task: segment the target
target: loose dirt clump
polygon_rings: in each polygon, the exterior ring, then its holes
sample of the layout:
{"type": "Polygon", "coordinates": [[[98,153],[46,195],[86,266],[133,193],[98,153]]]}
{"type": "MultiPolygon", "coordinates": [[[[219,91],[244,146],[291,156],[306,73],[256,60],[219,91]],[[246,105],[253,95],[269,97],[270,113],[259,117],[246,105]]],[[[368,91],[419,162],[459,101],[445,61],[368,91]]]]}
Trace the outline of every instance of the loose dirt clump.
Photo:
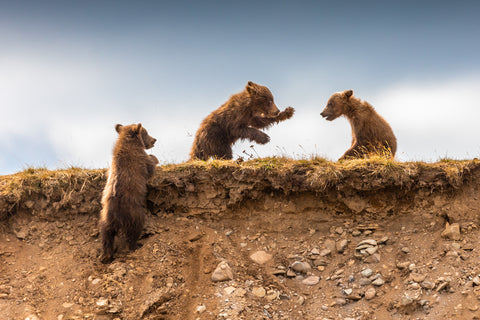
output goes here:
{"type": "Polygon", "coordinates": [[[266,158],[237,163],[229,161],[198,161],[158,167],[149,185],[147,225],[140,240],[142,247],[131,253],[120,236],[114,262],[105,266],[98,261],[101,247],[97,228],[101,194],[106,181],[105,170],[73,169],[54,171],[32,169],[0,178],[0,319],[441,319],[477,319],[480,311],[480,274],[478,245],[480,166],[479,160],[400,163],[380,158],[330,162],[319,158],[295,161],[282,158],[266,158]],[[232,270],[233,280],[212,281],[212,275],[219,265],[232,270]]]}

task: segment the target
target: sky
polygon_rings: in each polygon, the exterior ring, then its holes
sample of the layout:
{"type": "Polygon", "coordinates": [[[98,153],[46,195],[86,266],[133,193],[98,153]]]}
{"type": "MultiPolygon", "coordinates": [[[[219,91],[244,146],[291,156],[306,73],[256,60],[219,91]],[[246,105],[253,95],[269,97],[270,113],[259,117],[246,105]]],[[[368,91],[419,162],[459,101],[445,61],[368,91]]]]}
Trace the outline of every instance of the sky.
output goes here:
{"type": "Polygon", "coordinates": [[[267,130],[272,140],[266,146],[247,141],[234,144],[234,158],[281,156],[300,158],[319,156],[337,160],[351,144],[351,128],[344,117],[328,122],[319,115],[332,93],[353,88],[355,96],[370,103],[392,126],[398,141],[397,160],[402,161],[437,161],[442,158],[469,159],[480,156],[480,105],[477,95],[480,91],[480,2],[476,1],[197,1],[0,1],[0,175],[10,174],[31,167],[58,169],[71,167],[106,168],[111,163],[112,149],[116,139],[115,124],[141,123],[158,142],[149,152],[157,156],[162,164],[187,162],[195,132],[204,118],[252,81],[269,87],[280,110],[290,105],[296,109],[294,117],[267,130]]]}

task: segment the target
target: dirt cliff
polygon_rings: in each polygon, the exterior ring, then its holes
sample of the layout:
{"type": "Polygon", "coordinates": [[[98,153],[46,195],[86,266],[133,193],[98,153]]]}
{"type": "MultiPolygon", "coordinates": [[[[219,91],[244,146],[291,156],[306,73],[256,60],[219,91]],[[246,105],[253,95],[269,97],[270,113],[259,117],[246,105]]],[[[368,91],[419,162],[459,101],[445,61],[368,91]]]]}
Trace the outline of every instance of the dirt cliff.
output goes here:
{"type": "Polygon", "coordinates": [[[279,158],[264,158],[237,163],[230,161],[189,162],[183,164],[159,166],[149,185],[147,226],[140,242],[144,245],[134,252],[128,252],[120,240],[114,263],[103,266],[98,260],[100,248],[97,226],[101,195],[106,179],[106,171],[74,169],[53,171],[33,169],[0,178],[0,319],[192,319],[440,319],[478,319],[480,303],[480,275],[478,242],[480,167],[479,160],[400,163],[382,158],[333,162],[322,159],[294,160],[279,158]],[[232,272],[233,280],[212,282],[212,274],[222,261],[232,272]]]}

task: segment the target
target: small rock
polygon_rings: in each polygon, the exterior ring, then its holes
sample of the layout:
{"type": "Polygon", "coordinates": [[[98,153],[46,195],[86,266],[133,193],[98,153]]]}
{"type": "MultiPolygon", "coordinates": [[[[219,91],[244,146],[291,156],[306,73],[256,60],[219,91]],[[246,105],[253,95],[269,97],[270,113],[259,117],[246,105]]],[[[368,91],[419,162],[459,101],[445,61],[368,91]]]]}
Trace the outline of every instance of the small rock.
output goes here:
{"type": "Polygon", "coordinates": [[[311,286],[318,284],[320,279],[318,276],[313,276],[313,275],[308,277],[303,280],[302,281],[303,284],[311,286]]]}
{"type": "Polygon", "coordinates": [[[234,287],[230,287],[232,286],[224,288],[224,290],[225,294],[229,295],[233,293],[234,292],[236,288],[234,287]]]}
{"type": "Polygon", "coordinates": [[[397,265],[397,268],[402,270],[408,268],[410,264],[410,262],[406,261],[404,262],[397,262],[396,267],[397,265]]]}
{"type": "Polygon", "coordinates": [[[344,252],[348,244],[348,241],[345,239],[342,240],[336,243],[336,248],[337,252],[342,253],[344,252]]]}
{"type": "Polygon", "coordinates": [[[101,282],[101,279],[97,278],[96,278],[92,280],[92,284],[95,285],[96,285],[101,282]]]}
{"type": "Polygon", "coordinates": [[[345,295],[349,295],[352,294],[353,290],[354,289],[348,288],[343,290],[345,294],[345,295]]]}
{"type": "Polygon", "coordinates": [[[425,280],[426,276],[424,275],[413,272],[410,276],[412,280],[418,283],[419,283],[425,280]]]}
{"type": "Polygon", "coordinates": [[[296,274],[293,270],[289,269],[288,268],[286,275],[286,276],[291,278],[296,276],[296,274]]]}
{"type": "Polygon", "coordinates": [[[365,293],[365,298],[366,300],[370,300],[374,298],[376,294],[376,291],[374,287],[370,287],[365,293]]]}
{"type": "Polygon", "coordinates": [[[295,272],[299,272],[305,274],[312,271],[312,269],[309,263],[306,262],[296,261],[291,265],[291,269],[295,271],[295,272]]]}
{"type": "Polygon", "coordinates": [[[71,303],[68,303],[66,302],[62,304],[62,307],[66,308],[70,308],[75,304],[71,303]]]}
{"type": "Polygon", "coordinates": [[[335,249],[335,245],[336,245],[334,240],[328,239],[326,241],[325,239],[324,246],[325,248],[331,250],[329,251],[333,251],[335,249]]]}
{"type": "Polygon", "coordinates": [[[452,240],[460,240],[461,236],[460,235],[460,227],[458,223],[454,223],[450,225],[447,221],[444,231],[441,234],[442,237],[452,240]]]}
{"type": "Polygon", "coordinates": [[[310,253],[312,255],[319,255],[320,253],[318,249],[319,248],[313,248],[310,253]]]}
{"type": "Polygon", "coordinates": [[[383,279],[379,278],[375,279],[372,283],[372,285],[378,286],[382,286],[385,282],[383,279]]]}
{"type": "Polygon", "coordinates": [[[474,285],[479,286],[480,286],[480,278],[479,276],[475,276],[472,280],[474,285]]]}
{"type": "Polygon", "coordinates": [[[375,253],[371,255],[366,258],[365,261],[367,263],[371,263],[371,264],[375,263],[379,263],[380,261],[380,255],[377,253],[375,253]]]}
{"type": "Polygon", "coordinates": [[[197,306],[196,310],[197,311],[195,312],[200,314],[206,311],[206,306],[204,305],[199,305],[201,306],[197,306]]]}
{"type": "Polygon", "coordinates": [[[403,253],[408,254],[410,251],[411,250],[407,247],[402,247],[401,250],[403,253]]]}
{"type": "Polygon", "coordinates": [[[14,233],[16,237],[20,240],[24,240],[28,236],[29,232],[28,229],[25,228],[27,227],[23,227],[19,229],[14,229],[14,233]]]}
{"type": "Polygon", "coordinates": [[[108,299],[103,297],[102,297],[97,300],[96,305],[99,307],[104,307],[108,306],[108,299]]]}
{"type": "Polygon", "coordinates": [[[342,298],[337,298],[334,304],[335,305],[342,306],[346,305],[347,302],[346,299],[342,298]]]}
{"type": "Polygon", "coordinates": [[[231,269],[228,264],[224,261],[220,262],[215,270],[212,275],[212,281],[217,282],[229,280],[233,280],[233,273],[231,269]]]}
{"type": "Polygon", "coordinates": [[[330,255],[332,251],[331,250],[327,248],[328,249],[324,249],[320,252],[320,256],[323,257],[330,255]]]}
{"type": "Polygon", "coordinates": [[[360,278],[359,281],[360,286],[365,286],[370,285],[372,281],[366,278],[360,278]]]}
{"type": "Polygon", "coordinates": [[[420,283],[420,286],[425,289],[432,290],[435,288],[435,283],[434,283],[430,281],[424,281],[420,283]]]}
{"type": "Polygon", "coordinates": [[[328,262],[326,260],[322,259],[316,259],[314,260],[313,261],[313,265],[316,267],[320,266],[324,266],[324,267],[328,265],[328,262]]]}
{"type": "Polygon", "coordinates": [[[372,276],[373,272],[370,268],[368,268],[361,271],[362,276],[366,277],[367,278],[371,276],[372,276]]]}
{"type": "Polygon", "coordinates": [[[361,235],[362,234],[361,231],[357,230],[353,230],[355,231],[352,231],[352,236],[357,237],[361,235]]]}
{"type": "Polygon", "coordinates": [[[335,227],[335,232],[340,235],[344,232],[344,230],[341,226],[336,228],[335,227]]]}
{"type": "Polygon", "coordinates": [[[388,236],[385,236],[381,238],[378,242],[378,244],[386,244],[389,239],[388,236]]]}
{"type": "Polygon", "coordinates": [[[265,297],[266,293],[266,290],[262,287],[254,287],[252,290],[252,294],[256,296],[261,298],[265,297]]]}
{"type": "Polygon", "coordinates": [[[258,251],[250,255],[250,259],[256,263],[260,264],[264,264],[272,259],[273,257],[272,255],[267,253],[264,251],[258,251]]]}

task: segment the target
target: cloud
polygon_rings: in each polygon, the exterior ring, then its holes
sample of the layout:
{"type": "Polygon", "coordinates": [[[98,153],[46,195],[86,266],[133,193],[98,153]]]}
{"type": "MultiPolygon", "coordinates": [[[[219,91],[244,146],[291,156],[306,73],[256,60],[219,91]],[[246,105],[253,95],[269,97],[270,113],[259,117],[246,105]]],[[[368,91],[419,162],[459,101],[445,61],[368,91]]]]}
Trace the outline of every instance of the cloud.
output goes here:
{"type": "MultiPolygon", "coordinates": [[[[142,73],[131,79],[119,78],[119,71],[106,61],[82,59],[60,59],[27,55],[2,55],[0,59],[0,102],[3,120],[0,130],[0,174],[13,173],[29,165],[50,167],[78,166],[92,168],[106,168],[110,162],[112,148],[117,136],[113,126],[117,123],[127,124],[141,122],[158,141],[151,151],[164,163],[177,163],[187,160],[195,132],[203,118],[227,99],[231,84],[221,84],[213,90],[210,83],[199,83],[194,92],[183,86],[177,88],[174,83],[166,87],[142,78],[142,73]]],[[[477,123],[480,107],[476,96],[480,83],[480,75],[428,81],[407,81],[384,87],[369,87],[364,85],[354,91],[355,95],[370,102],[391,125],[398,138],[398,159],[435,161],[442,157],[461,158],[473,158],[480,154],[480,127],[477,123]]],[[[292,104],[297,110],[293,118],[272,127],[267,132],[271,137],[271,142],[263,146],[246,141],[233,147],[235,156],[285,156],[300,158],[316,155],[335,160],[350,146],[350,124],[343,118],[328,122],[319,116],[329,96],[332,85],[311,78],[307,85],[296,86],[292,83],[273,82],[271,87],[279,106],[292,104]]],[[[243,82],[236,90],[243,90],[243,82]]]]}

